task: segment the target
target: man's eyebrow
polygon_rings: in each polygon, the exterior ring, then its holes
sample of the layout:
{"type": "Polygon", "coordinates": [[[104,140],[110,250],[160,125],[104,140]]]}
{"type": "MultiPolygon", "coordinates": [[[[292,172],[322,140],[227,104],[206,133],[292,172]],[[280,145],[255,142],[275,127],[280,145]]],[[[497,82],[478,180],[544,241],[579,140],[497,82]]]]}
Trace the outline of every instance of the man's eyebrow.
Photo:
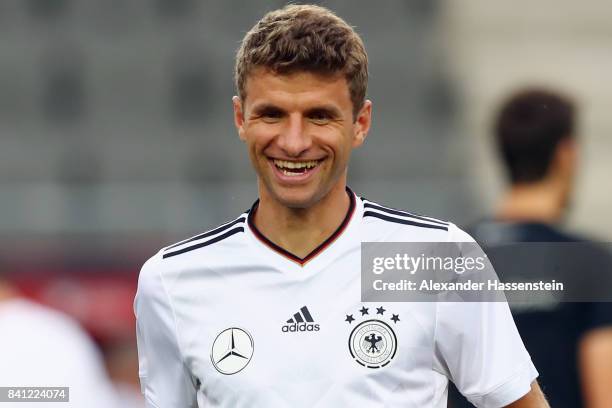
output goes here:
{"type": "Polygon", "coordinates": [[[260,115],[266,113],[273,112],[280,113],[284,112],[284,110],[277,106],[269,103],[263,103],[258,105],[257,105],[252,108],[252,113],[256,115],[260,115]]]}
{"type": "MultiPolygon", "coordinates": [[[[338,108],[333,105],[320,105],[309,108],[304,112],[305,116],[316,114],[324,114],[332,118],[338,118],[342,116],[342,112],[338,108]]],[[[273,104],[269,103],[261,103],[263,104],[255,105],[252,109],[252,114],[257,116],[268,113],[286,113],[285,110],[273,104]]]]}

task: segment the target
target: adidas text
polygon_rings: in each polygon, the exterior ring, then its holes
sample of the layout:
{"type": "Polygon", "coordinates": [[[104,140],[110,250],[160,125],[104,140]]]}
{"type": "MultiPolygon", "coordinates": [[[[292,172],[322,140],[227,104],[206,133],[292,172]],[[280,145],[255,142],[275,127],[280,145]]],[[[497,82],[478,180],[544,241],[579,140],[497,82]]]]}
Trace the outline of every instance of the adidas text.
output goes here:
{"type": "Polygon", "coordinates": [[[319,324],[308,323],[302,322],[304,323],[300,323],[286,324],[282,326],[282,332],[307,332],[317,331],[321,330],[319,324]]]}

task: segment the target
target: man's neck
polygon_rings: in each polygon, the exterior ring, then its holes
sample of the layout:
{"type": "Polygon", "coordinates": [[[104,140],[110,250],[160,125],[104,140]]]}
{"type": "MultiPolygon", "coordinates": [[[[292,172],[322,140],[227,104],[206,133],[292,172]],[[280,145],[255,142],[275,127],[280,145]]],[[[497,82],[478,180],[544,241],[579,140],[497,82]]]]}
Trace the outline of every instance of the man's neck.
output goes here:
{"type": "Polygon", "coordinates": [[[336,229],[342,224],[350,205],[350,200],[344,185],[337,185],[324,198],[311,207],[303,209],[289,208],[280,204],[265,194],[261,194],[260,201],[254,218],[254,222],[257,228],[266,238],[287,251],[301,258],[305,257],[333,234],[336,229]]]}
{"type": "Polygon", "coordinates": [[[558,192],[553,183],[542,182],[538,183],[513,185],[501,201],[496,214],[497,218],[502,220],[539,222],[552,224],[558,222],[562,217],[564,212],[564,208],[558,192]]]}

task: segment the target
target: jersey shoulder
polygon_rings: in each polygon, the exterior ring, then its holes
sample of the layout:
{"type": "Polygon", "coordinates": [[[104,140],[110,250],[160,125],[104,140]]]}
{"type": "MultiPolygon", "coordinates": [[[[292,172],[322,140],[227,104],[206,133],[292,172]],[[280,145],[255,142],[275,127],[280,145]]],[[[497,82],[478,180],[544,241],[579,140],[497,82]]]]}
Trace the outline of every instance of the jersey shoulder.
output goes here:
{"type": "Polygon", "coordinates": [[[243,250],[244,241],[239,238],[244,232],[248,212],[245,212],[235,219],[205,232],[164,247],[146,261],[140,270],[138,281],[137,299],[141,302],[145,299],[156,299],[160,302],[166,302],[166,298],[169,287],[173,287],[174,283],[183,273],[196,270],[200,271],[221,264],[226,264],[228,259],[235,259],[235,255],[243,250]]]}
{"type": "Polygon", "coordinates": [[[160,288],[160,281],[171,278],[192,267],[200,267],[215,263],[215,260],[222,262],[230,256],[242,250],[242,241],[240,237],[245,232],[248,210],[235,219],[212,229],[164,247],[146,261],[142,267],[139,276],[139,291],[144,293],[157,292],[160,288]]]}
{"type": "Polygon", "coordinates": [[[213,248],[217,250],[224,245],[235,242],[235,239],[239,237],[241,233],[244,233],[249,210],[233,220],[225,223],[217,227],[165,247],[161,249],[160,256],[162,260],[166,260],[170,258],[180,257],[182,255],[190,253],[193,255],[206,248],[213,248]]]}
{"type": "Polygon", "coordinates": [[[364,223],[370,235],[375,236],[384,236],[386,241],[396,241],[400,242],[407,241],[438,241],[442,242],[453,241],[473,241],[470,236],[451,222],[383,205],[365,198],[361,198],[363,205],[363,215],[364,223]]]}

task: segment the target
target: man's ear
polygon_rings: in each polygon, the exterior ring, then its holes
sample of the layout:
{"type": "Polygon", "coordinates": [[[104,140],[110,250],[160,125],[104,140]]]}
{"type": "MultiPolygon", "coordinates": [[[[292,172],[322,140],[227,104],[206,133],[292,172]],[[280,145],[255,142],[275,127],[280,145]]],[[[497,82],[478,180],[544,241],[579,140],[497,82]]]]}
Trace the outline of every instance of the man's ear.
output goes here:
{"type": "Polygon", "coordinates": [[[556,171],[560,172],[564,175],[573,175],[574,171],[577,166],[578,152],[578,148],[576,143],[573,139],[568,137],[559,142],[554,153],[552,166],[556,171]]]}
{"type": "Polygon", "coordinates": [[[245,141],[246,135],[245,137],[244,124],[244,118],[243,105],[241,99],[237,96],[232,96],[232,102],[234,114],[234,121],[239,137],[243,141],[245,141]]]}
{"type": "Polygon", "coordinates": [[[361,146],[364,142],[370,128],[371,124],[372,103],[370,100],[366,100],[363,105],[358,114],[354,123],[354,127],[353,148],[361,146]]]}

